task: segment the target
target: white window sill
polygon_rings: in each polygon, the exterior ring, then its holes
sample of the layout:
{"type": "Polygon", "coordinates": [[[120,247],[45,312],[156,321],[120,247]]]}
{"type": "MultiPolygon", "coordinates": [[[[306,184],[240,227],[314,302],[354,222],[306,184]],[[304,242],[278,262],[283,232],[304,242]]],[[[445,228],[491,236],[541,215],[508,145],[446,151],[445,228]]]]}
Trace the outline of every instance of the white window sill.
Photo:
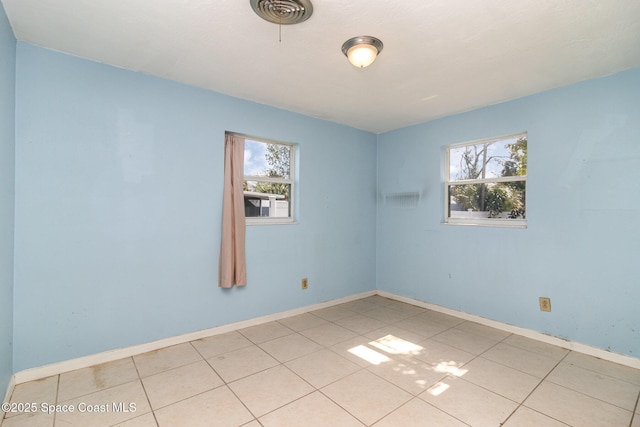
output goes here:
{"type": "Polygon", "coordinates": [[[265,218],[245,218],[245,222],[247,226],[276,225],[296,225],[300,223],[290,218],[273,218],[269,219],[265,218]]]}
{"type": "Polygon", "coordinates": [[[450,226],[463,226],[482,227],[505,228],[512,228],[525,229],[527,228],[527,224],[526,220],[510,219],[505,220],[503,219],[484,219],[486,220],[475,219],[471,220],[467,219],[458,219],[450,218],[440,224],[450,226]]]}

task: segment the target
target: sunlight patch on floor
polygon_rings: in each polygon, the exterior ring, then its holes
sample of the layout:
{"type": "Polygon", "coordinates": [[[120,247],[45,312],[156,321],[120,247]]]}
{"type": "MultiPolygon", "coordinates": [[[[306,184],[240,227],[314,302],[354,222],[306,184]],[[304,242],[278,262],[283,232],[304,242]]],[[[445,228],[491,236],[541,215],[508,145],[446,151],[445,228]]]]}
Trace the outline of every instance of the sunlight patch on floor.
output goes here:
{"type": "MultiPolygon", "coordinates": [[[[462,364],[454,361],[441,360],[440,362],[424,363],[406,357],[407,355],[412,356],[418,355],[426,348],[390,334],[370,342],[366,345],[359,345],[349,349],[349,352],[374,365],[392,363],[385,366],[393,371],[405,375],[414,377],[416,386],[423,389],[430,385],[422,378],[426,371],[434,371],[451,377],[461,377],[467,373],[469,369],[461,369],[462,364]]],[[[435,396],[442,395],[450,386],[443,382],[439,382],[428,388],[427,392],[435,396]]]]}
{"type": "Polygon", "coordinates": [[[371,345],[390,354],[409,354],[413,355],[418,354],[424,348],[418,345],[394,336],[392,335],[388,335],[379,339],[368,343],[371,345]]]}
{"type": "Polygon", "coordinates": [[[434,396],[438,396],[447,390],[450,386],[447,384],[442,382],[438,382],[427,390],[427,392],[434,396]]]}
{"type": "Polygon", "coordinates": [[[460,377],[467,373],[469,369],[460,369],[457,363],[453,361],[447,362],[441,362],[433,368],[437,372],[447,373],[455,376],[460,377]]]}
{"type": "Polygon", "coordinates": [[[391,359],[384,355],[363,345],[360,345],[347,350],[351,353],[370,363],[374,365],[378,365],[384,362],[390,361],[391,359]]]}

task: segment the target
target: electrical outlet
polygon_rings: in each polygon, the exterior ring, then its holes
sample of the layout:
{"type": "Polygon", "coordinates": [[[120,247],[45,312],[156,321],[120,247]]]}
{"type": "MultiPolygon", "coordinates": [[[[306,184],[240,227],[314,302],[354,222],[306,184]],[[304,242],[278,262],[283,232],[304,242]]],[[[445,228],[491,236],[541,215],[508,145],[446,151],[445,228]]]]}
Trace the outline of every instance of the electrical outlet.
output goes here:
{"type": "Polygon", "coordinates": [[[304,290],[308,289],[308,278],[303,278],[301,281],[301,288],[304,290]]]}
{"type": "Polygon", "coordinates": [[[551,307],[550,298],[546,297],[540,297],[539,300],[540,310],[542,311],[549,312],[551,311],[551,307]]]}

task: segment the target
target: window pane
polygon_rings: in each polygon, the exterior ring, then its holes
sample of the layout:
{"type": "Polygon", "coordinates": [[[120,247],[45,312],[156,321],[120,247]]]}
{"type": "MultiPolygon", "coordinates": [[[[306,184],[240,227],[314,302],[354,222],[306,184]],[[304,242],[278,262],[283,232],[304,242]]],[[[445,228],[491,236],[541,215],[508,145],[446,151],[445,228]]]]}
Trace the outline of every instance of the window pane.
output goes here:
{"type": "Polygon", "coordinates": [[[270,217],[285,218],[291,216],[291,207],[290,198],[291,184],[274,183],[250,181],[244,181],[244,195],[245,217],[270,217]]]}
{"type": "Polygon", "coordinates": [[[448,209],[450,218],[476,219],[481,218],[517,218],[524,219],[526,214],[525,197],[525,180],[503,183],[479,184],[449,185],[449,192],[448,209]]]}
{"type": "Polygon", "coordinates": [[[289,179],[290,175],[291,146],[279,144],[273,144],[249,140],[245,140],[244,159],[244,175],[275,177],[289,179]]]}
{"type": "Polygon", "coordinates": [[[454,181],[458,180],[492,178],[506,176],[526,176],[527,148],[527,140],[526,136],[517,137],[464,146],[449,148],[449,180],[454,181]]]}

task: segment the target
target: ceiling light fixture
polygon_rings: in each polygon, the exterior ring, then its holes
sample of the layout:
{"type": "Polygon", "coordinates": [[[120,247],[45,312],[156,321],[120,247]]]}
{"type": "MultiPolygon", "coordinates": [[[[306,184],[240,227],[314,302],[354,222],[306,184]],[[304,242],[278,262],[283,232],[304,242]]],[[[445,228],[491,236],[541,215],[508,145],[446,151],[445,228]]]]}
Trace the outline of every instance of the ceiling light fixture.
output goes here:
{"type": "Polygon", "coordinates": [[[342,46],[342,51],[349,60],[351,64],[357,67],[362,68],[366,67],[372,64],[383,48],[383,43],[377,38],[370,36],[359,36],[347,40],[342,46]]]}

